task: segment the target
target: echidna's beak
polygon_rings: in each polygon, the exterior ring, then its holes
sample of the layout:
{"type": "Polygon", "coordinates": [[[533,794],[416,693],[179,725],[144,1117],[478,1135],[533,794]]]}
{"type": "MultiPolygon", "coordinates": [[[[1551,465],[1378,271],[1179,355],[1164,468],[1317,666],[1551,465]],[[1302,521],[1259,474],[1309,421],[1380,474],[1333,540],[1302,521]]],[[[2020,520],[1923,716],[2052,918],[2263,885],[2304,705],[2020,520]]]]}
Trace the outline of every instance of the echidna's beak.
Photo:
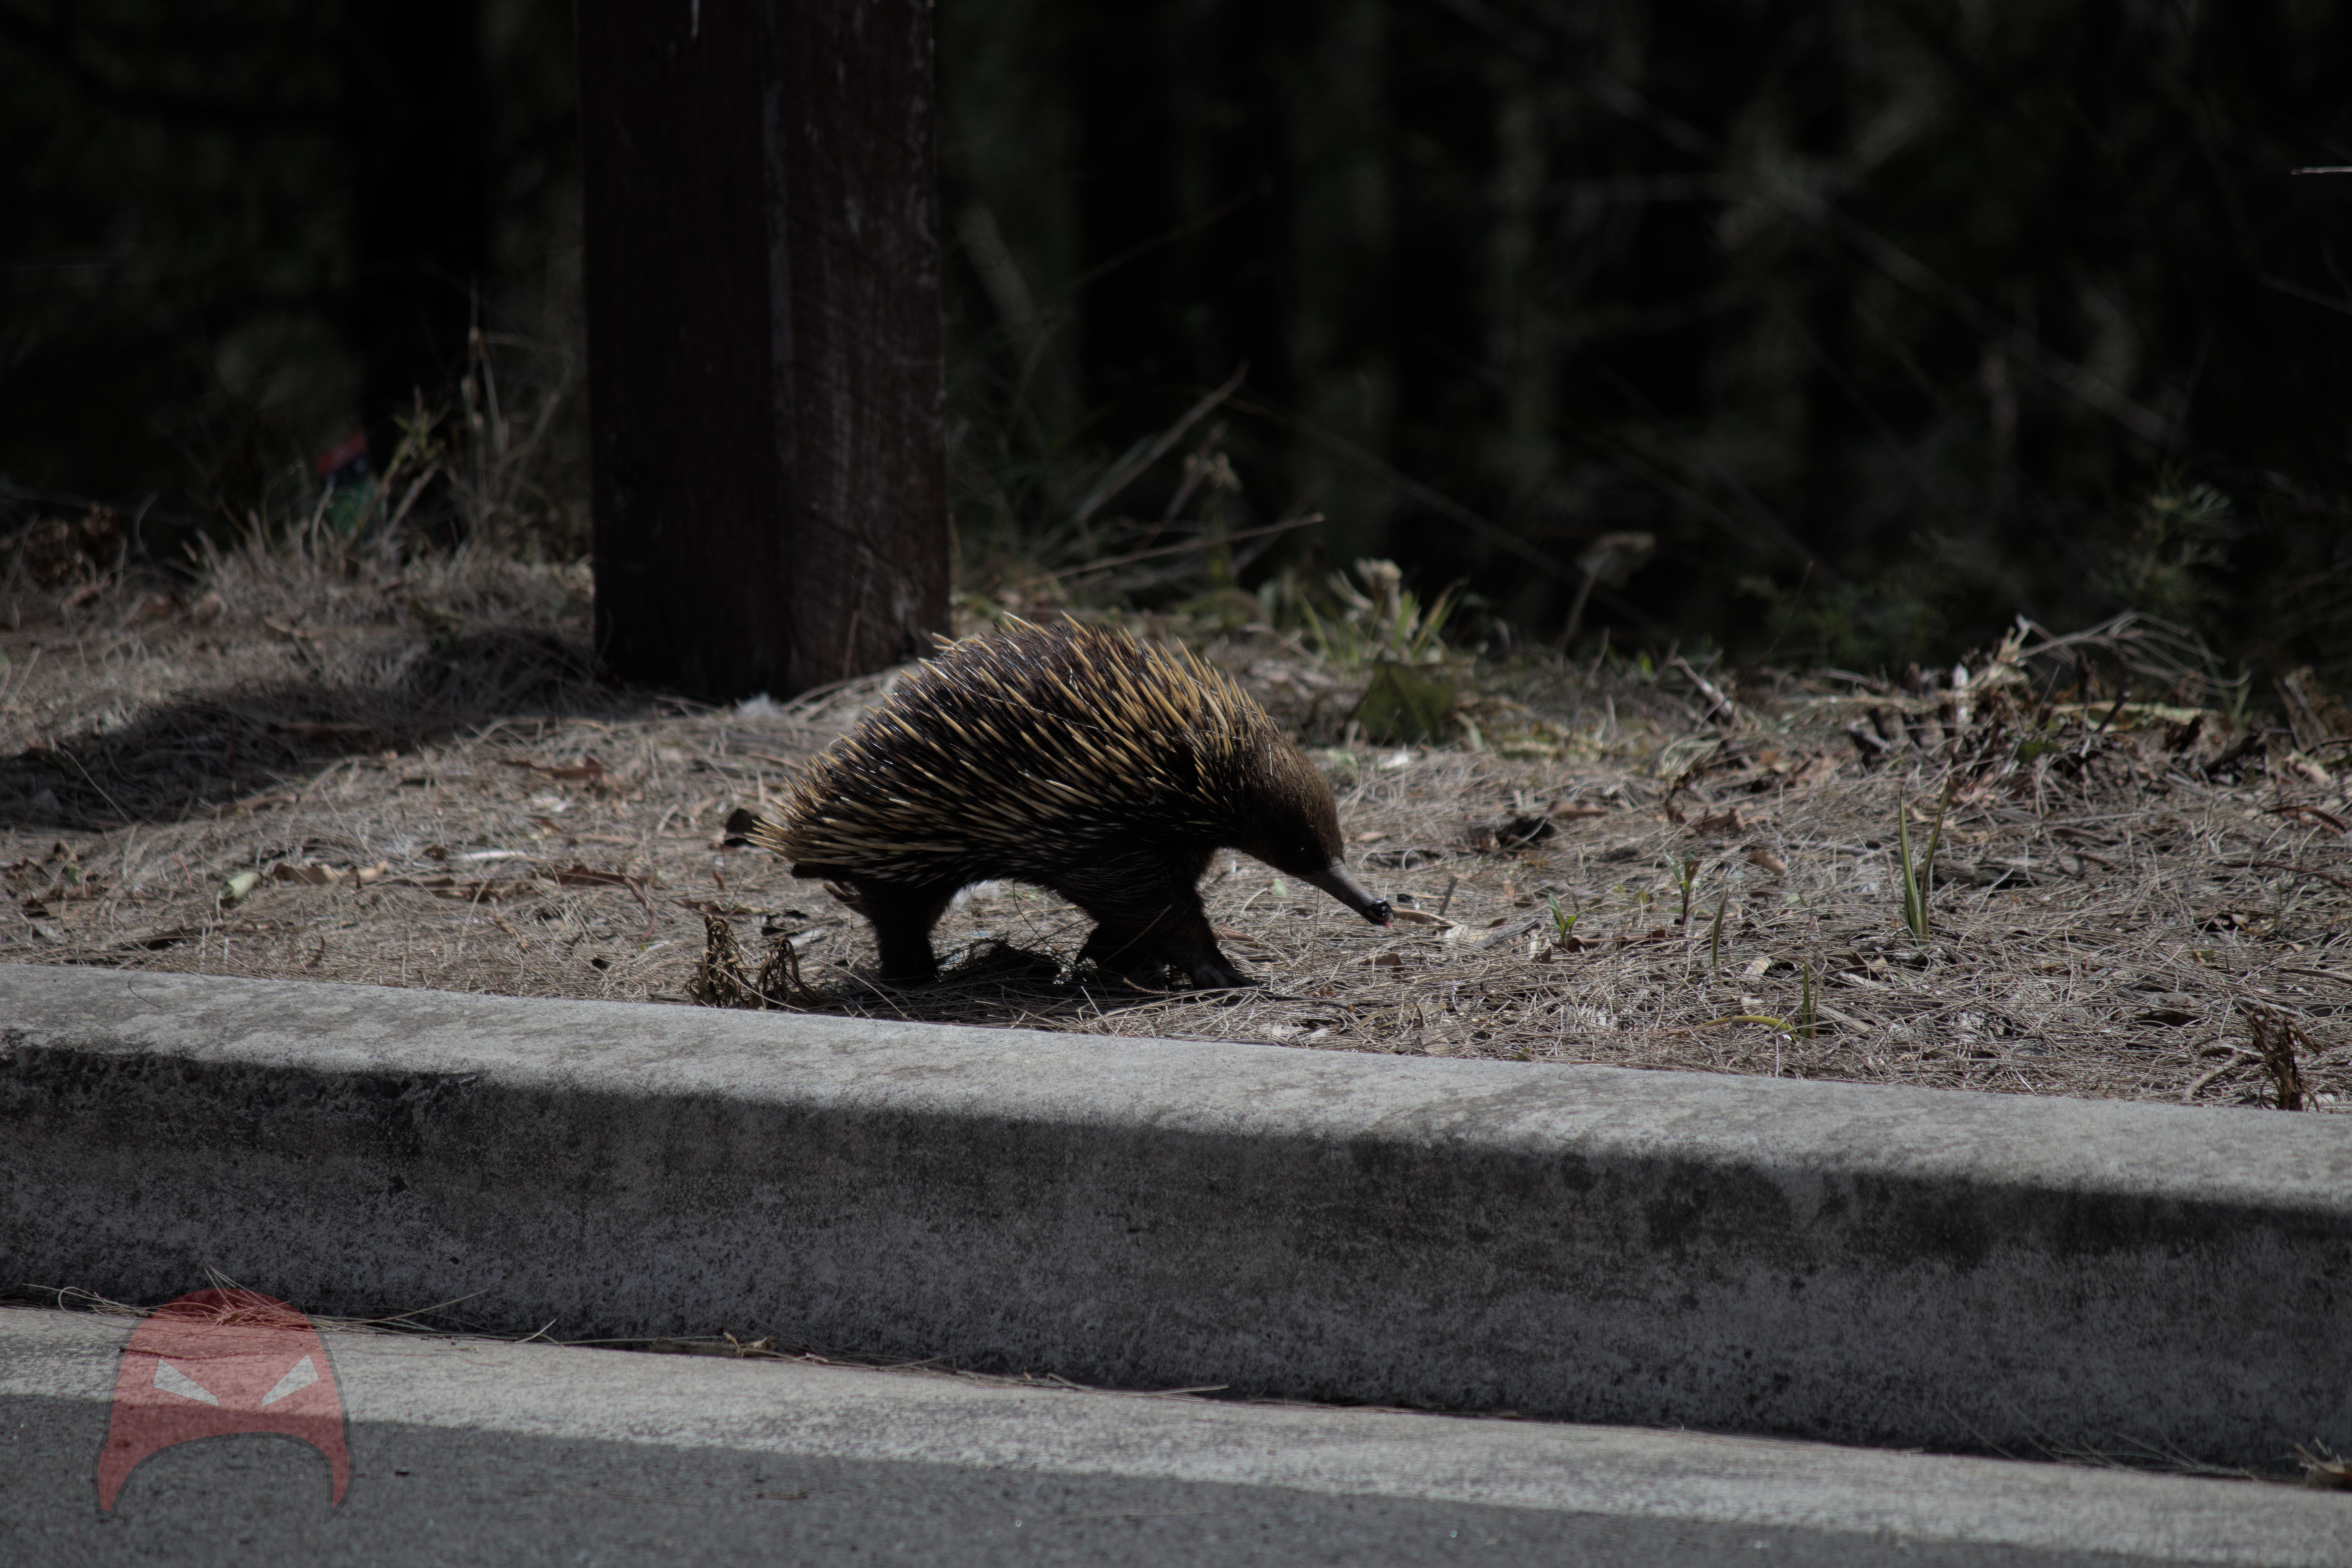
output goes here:
{"type": "Polygon", "coordinates": [[[1392,912],[1387,902],[1374,898],[1353,879],[1341,860],[1334,859],[1324,872],[1307,879],[1377,925],[1385,927],[1392,925],[1392,912]]]}

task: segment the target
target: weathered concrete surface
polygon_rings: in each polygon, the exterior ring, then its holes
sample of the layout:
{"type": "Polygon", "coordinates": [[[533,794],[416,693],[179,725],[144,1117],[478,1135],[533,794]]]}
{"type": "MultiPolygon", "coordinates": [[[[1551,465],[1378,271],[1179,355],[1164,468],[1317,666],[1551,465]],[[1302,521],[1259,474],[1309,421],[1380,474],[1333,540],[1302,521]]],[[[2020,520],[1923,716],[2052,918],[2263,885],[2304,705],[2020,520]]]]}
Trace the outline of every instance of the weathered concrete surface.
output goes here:
{"type": "Polygon", "coordinates": [[[58,968],[0,967],[0,1279],[153,1302],[205,1283],[207,1268],[315,1311],[354,1315],[451,1301],[479,1325],[578,1338],[738,1330],[841,1351],[1042,1370],[1127,1386],[1222,1384],[1250,1391],[2026,1454],[2096,1448],[2270,1465],[2313,1438],[2352,1446],[2352,1128],[2328,1118],[1489,1062],[1474,1062],[58,968]]]}
{"type": "Polygon", "coordinates": [[[998,1385],[941,1375],[329,1332],[325,1341],[346,1411],[352,1487],[333,1512],[324,1457],[283,1437],[216,1437],[162,1449],[133,1471],[110,1518],[95,1508],[95,1469],[128,1322],[79,1313],[0,1310],[0,1557],[13,1563],[802,1562],[1237,1563],[1576,1563],[1708,1568],[1733,1560],[1866,1568],[1890,1562],[1952,1568],[2113,1568],[2156,1562],[2337,1565],[2352,1561],[2352,1498],[2285,1487],[1996,1460],[1883,1453],[1786,1441],[998,1385]]]}

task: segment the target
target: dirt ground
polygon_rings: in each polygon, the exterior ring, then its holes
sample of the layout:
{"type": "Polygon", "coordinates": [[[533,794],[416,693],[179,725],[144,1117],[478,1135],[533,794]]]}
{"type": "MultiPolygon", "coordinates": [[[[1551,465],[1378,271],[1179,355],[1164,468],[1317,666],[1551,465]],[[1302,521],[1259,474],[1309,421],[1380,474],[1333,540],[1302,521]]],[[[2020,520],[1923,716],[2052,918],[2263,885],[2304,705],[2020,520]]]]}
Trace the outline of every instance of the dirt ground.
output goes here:
{"type": "Polygon", "coordinates": [[[585,570],[460,554],[397,567],[283,547],[231,554],[178,590],[97,569],[47,581],[0,554],[0,959],[684,1004],[730,979],[702,972],[712,916],[754,971],[781,941],[797,956],[788,1006],[838,1013],[1335,1049],[1717,1071],[2000,1091],[2344,1110],[2352,1092],[2352,868],[2340,711],[2315,695],[2271,723],[2128,699],[2132,638],[2016,639],[1966,690],[1616,659],[1448,665],[1468,721],[1447,747],[1372,745],[1349,719],[1368,677],[1261,628],[1205,643],[1302,737],[1333,781],[1361,876],[1402,912],[1386,931],[1241,856],[1221,856],[1202,890],[1231,955],[1265,984],[1244,993],[1148,992],[1072,965],[1084,917],[1034,888],[985,885],[961,900],[938,934],[947,977],[920,989],[880,983],[863,922],[729,830],[888,687],[879,676],[793,701],[712,708],[599,684],[590,665],[585,570]],[[1905,925],[1899,812],[1921,860],[1944,814],[1923,939],[1905,925]]]}

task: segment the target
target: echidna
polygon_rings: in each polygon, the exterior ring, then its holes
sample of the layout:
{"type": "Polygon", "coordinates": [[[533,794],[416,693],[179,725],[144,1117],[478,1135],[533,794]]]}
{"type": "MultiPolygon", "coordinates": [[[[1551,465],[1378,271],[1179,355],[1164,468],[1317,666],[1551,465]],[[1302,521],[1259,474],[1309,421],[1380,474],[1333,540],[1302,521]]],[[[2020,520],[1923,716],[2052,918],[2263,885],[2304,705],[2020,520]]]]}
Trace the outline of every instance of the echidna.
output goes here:
{"type": "Polygon", "coordinates": [[[794,876],[842,883],[874,926],[885,977],[923,980],[938,973],[929,934],[958,890],[978,882],[1005,878],[1040,885],[1064,896],[1097,922],[1079,956],[1137,977],[1171,967],[1202,988],[1248,984],[1220,950],[1195,887],[1217,848],[1234,848],[1326,891],[1375,925],[1389,925],[1392,914],[1348,874],[1332,791],[1318,772],[1234,680],[1191,655],[1141,644],[1125,633],[1067,623],[1047,628],[1014,622],[1012,629],[956,641],[909,675],[885,704],[824,752],[794,785],[782,819],[754,830],[752,840],[790,860],[794,876]]]}

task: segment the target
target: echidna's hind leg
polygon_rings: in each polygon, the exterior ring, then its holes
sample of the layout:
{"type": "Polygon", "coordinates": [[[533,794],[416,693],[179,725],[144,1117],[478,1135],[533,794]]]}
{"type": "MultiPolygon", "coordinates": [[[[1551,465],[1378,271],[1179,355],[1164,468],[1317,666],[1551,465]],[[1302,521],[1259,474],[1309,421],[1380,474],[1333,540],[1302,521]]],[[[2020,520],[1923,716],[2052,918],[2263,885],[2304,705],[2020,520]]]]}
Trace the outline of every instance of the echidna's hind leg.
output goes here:
{"type": "Polygon", "coordinates": [[[1071,871],[1055,879],[1052,888],[1092,916],[1098,923],[1078,956],[1125,975],[1139,976],[1170,966],[1188,975],[1196,986],[1208,988],[1243,987],[1253,983],[1229,963],[1218,946],[1195,885],[1209,858],[1203,855],[1134,856],[1071,871]]]}
{"type": "Polygon", "coordinates": [[[929,935],[959,888],[954,883],[911,883],[857,879],[852,882],[860,908],[874,926],[882,977],[897,981],[920,982],[937,978],[938,967],[929,935]]]}

